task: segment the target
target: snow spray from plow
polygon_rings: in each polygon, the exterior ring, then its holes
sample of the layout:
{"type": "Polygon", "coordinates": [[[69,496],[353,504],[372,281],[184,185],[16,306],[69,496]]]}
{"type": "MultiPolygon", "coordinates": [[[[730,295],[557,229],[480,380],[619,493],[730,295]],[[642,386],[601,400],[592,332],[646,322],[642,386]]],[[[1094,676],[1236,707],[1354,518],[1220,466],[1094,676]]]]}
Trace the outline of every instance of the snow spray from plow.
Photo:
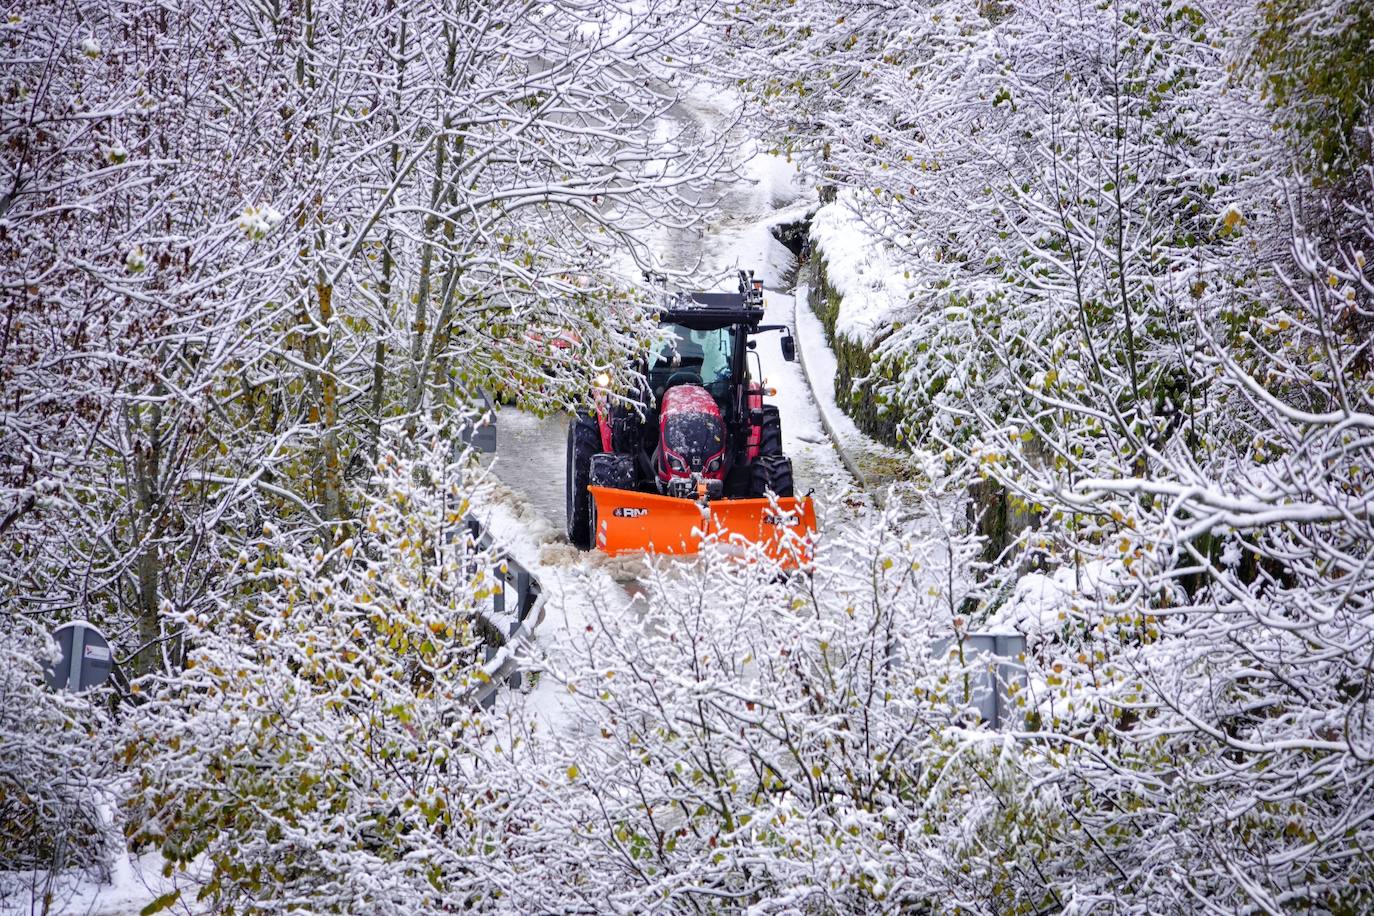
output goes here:
{"type": "Polygon", "coordinates": [[[766,555],[787,568],[809,563],[816,527],[815,507],[810,497],[724,499],[706,502],[623,489],[589,486],[595,510],[592,518],[594,545],[609,555],[641,550],[666,554],[689,554],[699,552],[704,536],[714,536],[722,543],[739,546],[758,545],[766,555]]]}

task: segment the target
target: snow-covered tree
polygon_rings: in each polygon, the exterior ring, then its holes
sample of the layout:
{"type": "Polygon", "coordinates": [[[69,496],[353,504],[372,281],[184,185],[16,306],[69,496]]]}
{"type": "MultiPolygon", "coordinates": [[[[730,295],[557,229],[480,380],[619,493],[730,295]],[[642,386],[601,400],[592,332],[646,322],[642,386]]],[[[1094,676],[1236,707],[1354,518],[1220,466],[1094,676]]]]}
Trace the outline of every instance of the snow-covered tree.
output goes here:
{"type": "Polygon", "coordinates": [[[140,777],[126,809],[135,845],[155,844],[172,864],[206,855],[210,880],[199,892],[218,908],[271,913],[306,903],[323,912],[425,912],[442,910],[446,902],[478,893],[459,850],[476,855],[514,800],[487,775],[492,730],[468,696],[484,677],[473,632],[494,585],[492,554],[474,548],[461,524],[478,483],[434,428],[413,443],[400,424],[387,428],[372,484],[360,496],[365,508],[359,532],[327,551],[304,552],[268,525],[238,559],[234,573],[252,598],[186,619],[187,670],[153,688],[135,723],[127,752],[140,777]]]}
{"type": "Polygon", "coordinates": [[[695,12],[688,5],[468,4],[460,11],[427,4],[319,4],[273,9],[227,3],[128,8],[30,7],[14,15],[2,34],[10,67],[4,123],[8,170],[3,208],[7,299],[4,529],[20,544],[9,587],[57,618],[90,604],[109,617],[123,659],[142,670],[177,664],[177,641],[159,620],[213,602],[244,534],[272,519],[298,539],[332,539],[357,513],[344,499],[347,480],[370,466],[383,418],[455,406],[481,387],[500,389],[539,409],[572,404],[587,365],[614,366],[637,346],[648,315],[614,265],[627,243],[645,260],[643,229],[695,220],[694,203],[726,163],[712,137],[688,146],[665,118],[693,52],[695,12]]]}
{"type": "Polygon", "coordinates": [[[573,404],[589,368],[625,365],[651,322],[624,264],[649,261],[647,230],[695,222],[716,176],[728,172],[730,145],[696,133],[689,144],[668,113],[692,74],[702,10],[690,3],[305,3],[225,3],[24,4],[0,28],[0,144],[0,284],[5,292],[4,334],[0,339],[0,533],[12,548],[2,581],[6,612],[46,624],[82,615],[103,624],[128,674],[174,678],[203,635],[196,621],[254,613],[262,597],[238,565],[266,527],[285,556],[329,556],[365,536],[369,486],[386,422],[401,417],[413,431],[438,422],[450,437],[467,415],[459,407],[485,387],[543,411],[573,404]]]}
{"type": "MultiPolygon", "coordinates": [[[[1368,634],[1355,622],[1367,614],[1367,514],[1368,314],[1368,102],[1358,55],[1323,56],[1321,36],[1357,44],[1364,20],[1341,5],[1219,3],[1211,4],[801,4],[778,18],[791,55],[786,71],[761,70],[755,91],[780,133],[820,178],[841,186],[840,201],[817,215],[816,236],[848,300],[849,322],[875,357],[871,389],[889,402],[909,443],[946,455],[953,480],[992,480],[1033,517],[1001,575],[1012,582],[1030,561],[1048,568],[1000,591],[971,617],[1015,622],[1038,635],[1041,662],[1056,658],[1055,691],[1073,712],[1040,719],[1040,729],[1068,755],[1054,765],[1084,782],[1086,794],[1059,796],[1056,807],[1111,852],[1096,860],[1134,900],[1156,894],[1175,910],[1205,899],[1261,908],[1363,906],[1366,752],[1368,634]],[[1114,846],[1124,829],[1166,849],[1177,870],[1153,872],[1135,842],[1114,846]],[[1032,585],[1059,595],[1047,626],[1029,598],[1032,585]],[[863,269],[886,264],[885,276],[862,275],[842,259],[857,255],[863,269]]],[[[1045,832],[1047,860],[1058,865],[1069,851],[1045,832]]],[[[1085,887],[1056,901],[1083,903],[1099,891],[1085,887]]]]}

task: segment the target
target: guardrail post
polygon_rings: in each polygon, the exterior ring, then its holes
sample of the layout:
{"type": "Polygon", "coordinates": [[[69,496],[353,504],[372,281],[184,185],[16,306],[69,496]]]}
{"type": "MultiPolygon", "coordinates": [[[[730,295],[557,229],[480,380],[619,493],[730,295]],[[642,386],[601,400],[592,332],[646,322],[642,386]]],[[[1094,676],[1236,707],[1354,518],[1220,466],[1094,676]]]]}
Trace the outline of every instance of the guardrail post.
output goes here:
{"type": "Polygon", "coordinates": [[[531,574],[522,567],[517,567],[514,578],[517,604],[516,619],[517,623],[524,621],[528,614],[532,603],[531,574]]]}
{"type": "MultiPolygon", "coordinates": [[[[508,678],[507,683],[508,687],[513,690],[519,689],[523,682],[523,675],[517,666],[515,670],[508,678]]],[[[512,639],[519,628],[521,624],[518,620],[513,620],[509,625],[507,645],[513,647],[512,639]]]]}
{"type": "MultiPolygon", "coordinates": [[[[978,709],[981,717],[992,729],[998,729],[1012,718],[1013,707],[1009,691],[1011,683],[1026,683],[1025,665],[1021,659],[1026,647],[1025,636],[1017,633],[1006,634],[968,633],[962,639],[965,662],[970,669],[969,703],[978,709]]],[[[943,639],[933,643],[932,648],[937,654],[944,655],[953,650],[955,640],[943,639]]]]}
{"type": "Polygon", "coordinates": [[[462,525],[468,537],[468,542],[465,546],[465,574],[469,577],[473,576],[477,569],[475,555],[478,551],[481,534],[481,527],[476,519],[469,516],[464,518],[462,525]]]}
{"type": "Polygon", "coordinates": [[[481,391],[482,404],[480,414],[469,422],[464,422],[459,429],[457,439],[454,443],[454,452],[460,443],[467,446],[480,453],[494,453],[497,449],[498,436],[496,422],[495,405],[489,392],[481,391]]]}
{"type": "Polygon", "coordinates": [[[505,592],[507,584],[500,566],[492,568],[495,580],[493,587],[492,598],[493,613],[497,615],[505,614],[505,592]]]}
{"type": "Polygon", "coordinates": [[[1003,634],[996,636],[995,654],[1000,660],[996,669],[998,688],[995,692],[998,706],[997,711],[997,727],[1011,720],[1015,708],[1007,689],[1014,683],[1025,685],[1027,678],[1024,656],[1026,649],[1026,637],[1020,634],[1003,634]]]}
{"type": "MultiPolygon", "coordinates": [[[[485,710],[489,710],[493,708],[495,704],[495,692],[493,691],[480,701],[481,708],[485,710]]],[[[496,655],[497,648],[489,645],[484,645],[484,663],[490,663],[496,655]]]]}

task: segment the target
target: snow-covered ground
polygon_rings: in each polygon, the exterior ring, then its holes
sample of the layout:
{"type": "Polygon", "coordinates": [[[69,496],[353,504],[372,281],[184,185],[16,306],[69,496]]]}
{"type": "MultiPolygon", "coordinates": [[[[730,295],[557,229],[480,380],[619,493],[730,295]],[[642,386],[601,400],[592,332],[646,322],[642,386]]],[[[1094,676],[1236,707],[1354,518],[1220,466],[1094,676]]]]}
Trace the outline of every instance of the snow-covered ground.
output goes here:
{"type": "MultiPolygon", "coordinates": [[[[896,266],[888,253],[890,242],[865,224],[853,205],[853,191],[841,192],[837,201],[820,208],[812,219],[812,237],[825,253],[828,280],[843,298],[836,320],[836,332],[856,342],[871,342],[875,334],[902,317],[913,297],[920,298],[922,291],[906,272],[896,266]]],[[[912,240],[902,237],[905,243],[912,244],[912,240]]]]}
{"type": "Polygon", "coordinates": [[[911,469],[911,456],[878,442],[859,430],[851,418],[839,408],[834,396],[834,382],[839,368],[833,350],[827,346],[821,321],[807,305],[808,289],[803,282],[796,289],[794,299],[794,327],[797,337],[801,371],[806,375],[814,397],[817,415],[829,437],[842,454],[846,467],[853,473],[862,489],[878,496],[891,484],[908,477],[911,469]]]}
{"type": "Polygon", "coordinates": [[[153,901],[166,895],[177,894],[178,907],[167,911],[183,914],[205,912],[193,902],[202,884],[196,877],[196,862],[187,871],[174,871],[171,876],[164,876],[165,861],[159,850],[152,850],[136,858],[115,855],[108,874],[70,873],[48,885],[46,872],[9,872],[0,874],[0,916],[16,916],[41,913],[76,914],[83,916],[121,916],[138,913],[153,901]],[[44,906],[45,895],[49,905],[44,906]]]}

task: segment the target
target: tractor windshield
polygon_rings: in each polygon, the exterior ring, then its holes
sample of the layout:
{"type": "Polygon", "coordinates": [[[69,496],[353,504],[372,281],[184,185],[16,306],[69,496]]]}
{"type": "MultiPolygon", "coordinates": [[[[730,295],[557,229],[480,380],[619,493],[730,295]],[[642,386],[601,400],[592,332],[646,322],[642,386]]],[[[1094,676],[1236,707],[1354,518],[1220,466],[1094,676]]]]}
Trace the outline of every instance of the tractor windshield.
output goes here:
{"type": "Polygon", "coordinates": [[[665,325],[672,336],[651,355],[648,377],[655,392],[660,392],[674,376],[678,376],[677,383],[702,384],[718,400],[728,394],[735,338],[732,328],[698,331],[676,324],[665,325]]]}

